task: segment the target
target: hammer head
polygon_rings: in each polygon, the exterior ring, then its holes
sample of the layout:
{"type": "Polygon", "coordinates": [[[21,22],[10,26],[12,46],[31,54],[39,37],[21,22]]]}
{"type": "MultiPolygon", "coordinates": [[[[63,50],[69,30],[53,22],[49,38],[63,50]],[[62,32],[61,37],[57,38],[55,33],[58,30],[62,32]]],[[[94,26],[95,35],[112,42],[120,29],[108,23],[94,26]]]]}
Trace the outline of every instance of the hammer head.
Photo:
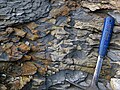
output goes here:
{"type": "Polygon", "coordinates": [[[120,11],[114,10],[116,11],[110,12],[108,12],[109,15],[116,19],[117,22],[120,26],[120,11]]]}

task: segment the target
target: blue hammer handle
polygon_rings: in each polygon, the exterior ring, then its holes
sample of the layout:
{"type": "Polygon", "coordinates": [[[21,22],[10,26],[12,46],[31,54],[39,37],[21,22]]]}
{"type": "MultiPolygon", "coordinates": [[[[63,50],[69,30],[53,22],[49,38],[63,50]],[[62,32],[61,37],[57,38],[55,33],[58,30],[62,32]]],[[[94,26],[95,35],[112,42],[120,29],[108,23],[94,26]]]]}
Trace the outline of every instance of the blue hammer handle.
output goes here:
{"type": "Polygon", "coordinates": [[[96,66],[92,81],[91,85],[93,88],[96,84],[97,85],[98,80],[100,73],[102,65],[103,59],[105,56],[106,55],[108,46],[109,46],[112,34],[115,21],[116,20],[112,17],[109,16],[105,18],[104,22],[104,26],[103,27],[101,39],[99,49],[99,54],[96,66]]]}
{"type": "Polygon", "coordinates": [[[105,57],[106,53],[107,53],[107,49],[109,45],[111,38],[112,34],[115,21],[116,20],[112,17],[109,16],[105,18],[104,23],[102,34],[99,48],[99,54],[101,57],[105,57]]]}

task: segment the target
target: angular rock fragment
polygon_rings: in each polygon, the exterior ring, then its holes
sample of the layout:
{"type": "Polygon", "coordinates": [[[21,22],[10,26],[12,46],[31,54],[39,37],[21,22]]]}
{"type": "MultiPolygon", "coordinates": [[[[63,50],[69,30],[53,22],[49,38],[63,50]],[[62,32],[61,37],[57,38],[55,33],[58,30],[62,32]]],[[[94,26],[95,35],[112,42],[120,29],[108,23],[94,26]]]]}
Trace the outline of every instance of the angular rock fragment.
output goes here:
{"type": "Polygon", "coordinates": [[[38,31],[34,29],[34,24],[30,24],[30,25],[28,24],[28,27],[24,27],[25,32],[27,33],[25,38],[27,38],[27,39],[32,40],[32,41],[37,40],[39,37],[38,33],[37,33],[38,31]],[[30,26],[30,25],[32,25],[30,26]],[[30,28],[30,29],[29,29],[30,28]]]}
{"type": "Polygon", "coordinates": [[[39,38],[39,36],[38,35],[28,34],[27,34],[26,38],[27,38],[33,41],[39,38]]]}
{"type": "Polygon", "coordinates": [[[112,61],[120,61],[120,51],[118,50],[110,50],[107,55],[112,61]]]}
{"type": "MultiPolygon", "coordinates": [[[[64,70],[62,71],[61,71],[53,75],[48,77],[47,83],[47,87],[53,86],[54,88],[54,85],[58,85],[63,84],[61,83],[66,81],[67,81],[67,80],[71,82],[76,82],[74,81],[78,82],[76,81],[80,82],[86,78],[87,76],[87,74],[83,72],[79,71],[78,71],[64,70]]],[[[67,89],[67,87],[64,87],[63,85],[59,87],[63,88],[61,89],[67,89]]],[[[69,85],[68,86],[69,88],[69,85]]]]}
{"type": "Polygon", "coordinates": [[[16,37],[17,36],[24,37],[26,33],[26,32],[23,31],[23,30],[16,28],[14,28],[15,32],[16,37]]]}
{"type": "Polygon", "coordinates": [[[30,50],[30,48],[28,45],[24,44],[21,44],[17,47],[21,50],[19,51],[26,52],[30,50]]]}
{"type": "Polygon", "coordinates": [[[0,52],[0,61],[9,61],[9,58],[6,52],[0,52]]]}
{"type": "Polygon", "coordinates": [[[29,55],[24,55],[22,59],[22,61],[31,60],[32,57],[29,55]]]}
{"type": "Polygon", "coordinates": [[[90,20],[94,18],[93,16],[88,14],[83,8],[77,8],[76,10],[72,11],[71,12],[71,17],[76,20],[84,21],[85,22],[90,20]]]}
{"type": "Polygon", "coordinates": [[[27,24],[27,26],[30,30],[34,30],[38,25],[34,22],[30,22],[32,23],[27,24]]]}
{"type": "Polygon", "coordinates": [[[115,26],[113,30],[113,32],[117,34],[118,33],[120,33],[120,27],[119,26],[115,26]]]}
{"type": "Polygon", "coordinates": [[[32,75],[36,73],[37,69],[37,67],[31,62],[26,62],[25,64],[24,62],[21,68],[23,69],[21,69],[22,71],[22,75],[32,75]]]}

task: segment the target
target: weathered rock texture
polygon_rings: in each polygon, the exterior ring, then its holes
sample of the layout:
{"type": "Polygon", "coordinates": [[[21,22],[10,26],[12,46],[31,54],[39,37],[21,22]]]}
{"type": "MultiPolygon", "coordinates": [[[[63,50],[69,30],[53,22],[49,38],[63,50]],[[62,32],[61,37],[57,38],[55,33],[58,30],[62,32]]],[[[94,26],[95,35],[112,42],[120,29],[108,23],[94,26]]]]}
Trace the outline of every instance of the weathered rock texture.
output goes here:
{"type": "Polygon", "coordinates": [[[42,17],[43,17],[47,16],[50,9],[50,5],[49,0],[0,0],[0,29],[5,27],[6,26],[10,26],[10,25],[23,23],[33,21],[42,17]]]}
{"type": "MultiPolygon", "coordinates": [[[[13,13],[14,9],[13,9],[11,13],[7,13],[3,12],[2,13],[11,17],[12,18],[5,19],[6,17],[2,18],[1,23],[1,27],[10,25],[19,24],[14,26],[5,28],[4,30],[0,32],[0,75],[0,85],[2,90],[20,90],[18,89],[27,90],[25,89],[32,90],[34,89],[39,90],[44,90],[48,89],[53,90],[79,90],[86,87],[90,85],[90,84],[96,63],[98,55],[98,50],[100,38],[104,20],[108,13],[114,17],[119,21],[120,16],[119,11],[119,5],[116,3],[120,2],[116,0],[90,0],[86,1],[78,0],[52,0],[49,2],[46,0],[25,0],[24,2],[15,0],[16,1],[8,1],[9,5],[7,4],[3,4],[3,7],[0,8],[0,10],[5,9],[14,3],[13,8],[23,9],[24,13],[23,12],[13,13]],[[36,8],[38,4],[38,9],[31,11],[35,5],[36,8]],[[79,88],[75,87],[73,83],[78,84],[79,88]],[[22,7],[23,3],[26,3],[25,7],[22,7]],[[16,7],[20,4],[21,7],[18,8],[16,7]],[[50,11],[50,9],[50,2],[52,7],[50,11]],[[47,17],[46,14],[50,14],[47,17]],[[11,16],[13,14],[16,16],[11,16]],[[24,22],[25,24],[20,24],[24,22]],[[28,7],[29,9],[24,8],[28,7]],[[16,20],[14,23],[14,19],[16,20]],[[26,23],[25,22],[30,22],[26,23]]],[[[100,90],[111,90],[110,84],[109,82],[112,77],[116,79],[120,77],[120,63],[119,65],[120,57],[120,36],[119,38],[120,30],[120,25],[116,22],[114,27],[112,39],[110,45],[107,56],[105,58],[100,76],[100,81],[98,84],[100,90]]],[[[1,3],[6,2],[2,0],[1,3]]]]}

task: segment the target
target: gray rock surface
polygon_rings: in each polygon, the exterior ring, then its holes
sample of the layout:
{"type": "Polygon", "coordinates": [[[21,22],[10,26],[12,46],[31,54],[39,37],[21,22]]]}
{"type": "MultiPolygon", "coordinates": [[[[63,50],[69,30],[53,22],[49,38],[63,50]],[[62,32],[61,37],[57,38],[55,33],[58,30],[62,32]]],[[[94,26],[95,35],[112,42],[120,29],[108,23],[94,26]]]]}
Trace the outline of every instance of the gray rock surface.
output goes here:
{"type": "Polygon", "coordinates": [[[0,29],[6,27],[6,26],[10,26],[14,24],[14,25],[17,24],[24,23],[28,22],[33,21],[42,17],[43,17],[47,16],[50,9],[50,5],[49,0],[0,0],[0,29]]]}
{"type": "Polygon", "coordinates": [[[119,87],[120,81],[120,79],[112,78],[111,79],[111,85],[113,89],[114,90],[119,90],[120,86],[119,87]]]}

